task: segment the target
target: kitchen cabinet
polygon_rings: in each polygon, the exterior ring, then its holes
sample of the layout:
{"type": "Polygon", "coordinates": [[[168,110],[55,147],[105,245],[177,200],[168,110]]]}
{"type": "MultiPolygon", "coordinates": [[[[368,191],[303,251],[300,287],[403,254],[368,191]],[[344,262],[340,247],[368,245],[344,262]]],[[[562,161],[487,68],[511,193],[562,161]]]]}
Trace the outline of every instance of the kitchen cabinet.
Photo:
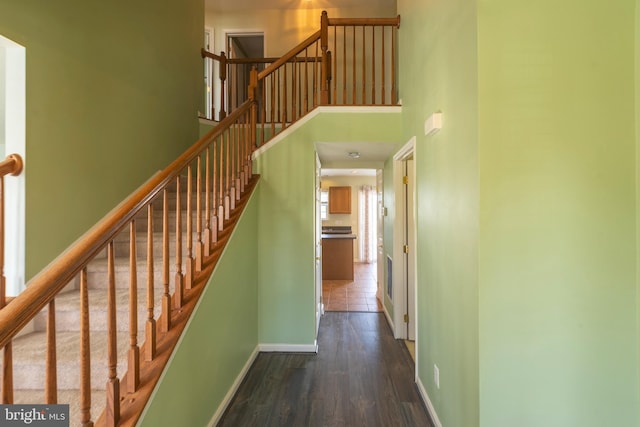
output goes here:
{"type": "Polygon", "coordinates": [[[333,186],[329,188],[329,214],[351,214],[351,186],[333,186]]]}
{"type": "Polygon", "coordinates": [[[354,261],[353,250],[355,235],[326,235],[322,240],[322,276],[323,280],[354,280],[354,261]]]}

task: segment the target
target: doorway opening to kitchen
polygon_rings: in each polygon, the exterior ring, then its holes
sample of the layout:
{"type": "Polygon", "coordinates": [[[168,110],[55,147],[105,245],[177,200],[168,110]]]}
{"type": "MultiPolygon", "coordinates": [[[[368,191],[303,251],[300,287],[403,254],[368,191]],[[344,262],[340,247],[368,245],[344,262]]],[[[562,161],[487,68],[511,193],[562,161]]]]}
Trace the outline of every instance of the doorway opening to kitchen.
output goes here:
{"type": "Polygon", "coordinates": [[[322,169],[320,191],[322,230],[322,294],[325,311],[336,311],[382,312],[382,304],[379,298],[377,255],[378,229],[378,195],[382,190],[378,188],[377,169],[322,169]]]}

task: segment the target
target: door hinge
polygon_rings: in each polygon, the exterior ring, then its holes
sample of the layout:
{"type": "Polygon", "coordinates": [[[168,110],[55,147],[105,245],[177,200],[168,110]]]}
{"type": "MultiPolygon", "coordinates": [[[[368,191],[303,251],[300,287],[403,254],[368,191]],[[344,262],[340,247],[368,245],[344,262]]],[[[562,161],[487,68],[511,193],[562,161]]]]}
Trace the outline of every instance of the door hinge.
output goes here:
{"type": "Polygon", "coordinates": [[[408,314],[404,314],[404,321],[405,323],[409,323],[409,318],[408,314]]]}
{"type": "Polygon", "coordinates": [[[403,176],[403,184],[407,185],[409,183],[408,176],[403,176]]]}
{"type": "Polygon", "coordinates": [[[410,253],[409,252],[409,247],[408,245],[404,245],[403,248],[403,252],[406,254],[410,253]]]}

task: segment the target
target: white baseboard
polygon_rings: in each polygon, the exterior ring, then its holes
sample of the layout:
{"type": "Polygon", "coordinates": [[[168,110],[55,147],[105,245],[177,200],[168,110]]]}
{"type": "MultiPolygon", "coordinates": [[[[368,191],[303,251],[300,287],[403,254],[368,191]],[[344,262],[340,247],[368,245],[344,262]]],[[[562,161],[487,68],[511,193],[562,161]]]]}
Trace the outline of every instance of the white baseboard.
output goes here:
{"type": "Polygon", "coordinates": [[[421,396],[427,408],[427,410],[431,418],[434,423],[435,427],[443,427],[438,417],[434,407],[428,396],[427,392],[419,377],[416,382],[416,383],[421,396]]]}
{"type": "Polygon", "coordinates": [[[384,303],[382,304],[383,308],[383,311],[388,323],[391,328],[394,338],[395,336],[395,326],[393,321],[387,310],[387,309],[384,303]]]}
{"type": "Polygon", "coordinates": [[[305,345],[289,344],[259,344],[258,348],[260,352],[279,352],[302,353],[318,353],[318,346],[316,341],[314,344],[305,345]]]}
{"type": "Polygon", "coordinates": [[[223,400],[218,407],[212,418],[208,424],[208,427],[212,427],[216,426],[228,406],[236,393],[245,376],[255,360],[260,351],[257,345],[251,354],[229,390],[226,394],[223,400]]]}

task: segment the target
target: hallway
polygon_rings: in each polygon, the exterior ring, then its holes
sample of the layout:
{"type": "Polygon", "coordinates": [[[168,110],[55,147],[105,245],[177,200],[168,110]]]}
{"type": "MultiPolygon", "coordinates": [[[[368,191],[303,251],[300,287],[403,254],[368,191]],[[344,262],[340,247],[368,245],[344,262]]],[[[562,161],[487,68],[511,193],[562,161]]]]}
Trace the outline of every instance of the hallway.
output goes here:
{"type": "Polygon", "coordinates": [[[414,380],[414,365],[405,346],[394,338],[383,314],[379,313],[329,313],[322,317],[318,339],[319,347],[318,354],[266,353],[259,354],[218,426],[297,426],[355,426],[382,427],[395,426],[428,427],[433,426],[419,395],[414,380]]]}

